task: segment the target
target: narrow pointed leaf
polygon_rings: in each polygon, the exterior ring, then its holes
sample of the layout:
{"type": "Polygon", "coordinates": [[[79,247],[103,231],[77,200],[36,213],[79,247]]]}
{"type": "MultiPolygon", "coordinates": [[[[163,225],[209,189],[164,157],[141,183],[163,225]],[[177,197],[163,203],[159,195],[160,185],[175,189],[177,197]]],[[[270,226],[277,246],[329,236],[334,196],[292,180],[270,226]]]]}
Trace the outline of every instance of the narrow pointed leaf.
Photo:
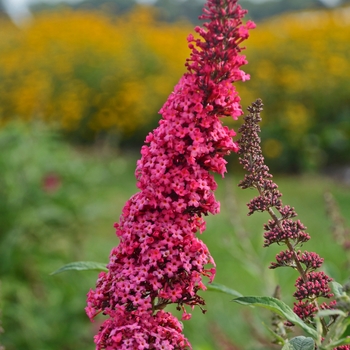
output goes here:
{"type": "Polygon", "coordinates": [[[344,311],[337,309],[333,309],[335,310],[329,309],[331,310],[324,310],[318,311],[315,317],[323,318],[323,317],[336,315],[338,316],[347,317],[347,315],[344,311]]]}
{"type": "Polygon", "coordinates": [[[317,332],[312,328],[305,324],[293,311],[289,306],[280,300],[272,297],[265,297],[249,296],[244,297],[240,297],[233,300],[233,301],[243,305],[259,306],[270,310],[280,315],[285,318],[289,321],[297,325],[303,329],[308,335],[312,336],[313,339],[317,339],[317,332]]]}
{"type": "Polygon", "coordinates": [[[54,275],[63,272],[71,270],[80,270],[78,271],[86,270],[109,271],[106,267],[107,264],[103,263],[87,261],[81,261],[77,262],[73,262],[65,265],[50,274],[50,275],[54,275]]]}
{"type": "Polygon", "coordinates": [[[343,338],[333,342],[332,343],[330,346],[334,348],[334,347],[338,347],[338,346],[350,344],[350,337],[345,337],[347,338],[343,338]]]}
{"type": "Polygon", "coordinates": [[[209,291],[213,291],[220,292],[227,294],[231,296],[238,297],[242,297],[242,294],[224,285],[216,283],[210,283],[206,284],[206,288],[207,287],[209,291]]]}

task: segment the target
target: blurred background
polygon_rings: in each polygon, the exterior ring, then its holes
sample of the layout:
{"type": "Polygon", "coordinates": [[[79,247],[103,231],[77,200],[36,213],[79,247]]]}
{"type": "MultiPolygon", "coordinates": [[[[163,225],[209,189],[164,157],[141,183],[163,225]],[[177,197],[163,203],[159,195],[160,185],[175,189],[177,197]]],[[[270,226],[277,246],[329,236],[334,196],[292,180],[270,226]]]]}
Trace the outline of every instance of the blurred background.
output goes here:
{"type": "MultiPolygon", "coordinates": [[[[203,4],[202,0],[174,0],[140,1],[130,0],[40,1],[1,0],[0,5],[0,317],[1,324],[0,343],[8,350],[64,350],[94,349],[92,338],[98,329],[98,321],[91,325],[84,312],[86,292],[96,284],[97,272],[72,272],[50,277],[51,272],[71,261],[87,260],[107,262],[110,249],[118,244],[113,228],[125,202],[136,190],[133,172],[145,137],[159,122],[158,112],[184,71],[184,63],[189,54],[186,38],[198,21],[203,4]]],[[[316,251],[326,258],[325,268],[331,276],[343,283],[349,276],[349,245],[348,219],[342,219],[350,209],[350,0],[292,0],[256,1],[241,0],[241,4],[257,24],[246,44],[249,64],[243,69],[251,75],[251,81],[237,84],[244,109],[257,98],[262,98],[265,105],[262,127],[262,144],[266,159],[285,196],[284,203],[294,205],[313,238],[306,249],[316,251]],[[324,191],[331,191],[337,203],[327,207],[323,199],[324,191]]],[[[295,275],[289,271],[270,271],[268,267],[278,249],[262,249],[262,223],[268,220],[262,215],[246,219],[245,203],[255,194],[237,189],[236,185],[242,176],[235,156],[231,156],[228,176],[225,181],[219,180],[218,197],[222,204],[222,214],[208,219],[207,232],[202,236],[219,266],[216,281],[246,294],[272,294],[277,283],[287,287],[281,294],[291,304],[295,275]]],[[[228,297],[208,292],[206,296],[208,313],[195,312],[193,320],[185,323],[185,331],[195,350],[271,349],[269,335],[262,323],[269,325],[271,314],[233,305],[228,297]]],[[[240,122],[226,122],[238,129],[240,122]]]]}

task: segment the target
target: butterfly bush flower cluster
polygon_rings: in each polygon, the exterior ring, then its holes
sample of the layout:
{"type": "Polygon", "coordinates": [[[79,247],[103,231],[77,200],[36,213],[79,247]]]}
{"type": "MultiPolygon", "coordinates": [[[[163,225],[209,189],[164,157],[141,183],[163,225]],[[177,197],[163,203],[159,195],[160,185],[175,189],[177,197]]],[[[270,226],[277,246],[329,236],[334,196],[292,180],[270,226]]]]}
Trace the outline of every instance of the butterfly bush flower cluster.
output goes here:
{"type": "Polygon", "coordinates": [[[215,275],[215,263],[206,246],[195,234],[205,230],[204,216],[218,213],[220,208],[213,192],[217,186],[212,173],[225,174],[226,168],[225,156],[238,150],[238,145],[231,139],[236,133],[222,124],[221,117],[230,116],[236,120],[242,113],[239,97],[232,83],[240,80],[245,81],[250,77],[239,68],[247,62],[241,51],[240,45],[248,36],[248,30],[255,27],[253,22],[241,23],[246,12],[237,4],[237,0],[209,0],[205,6],[201,18],[207,21],[202,27],[195,27],[196,37],[189,35],[188,40],[191,54],[186,63],[187,70],[160,111],[162,117],[157,128],[147,136],[136,170],[137,186],[141,190],[127,201],[119,221],[114,227],[121,243],[111,251],[108,272],[100,273],[95,289],[88,293],[86,312],[92,320],[99,313],[109,316],[95,337],[96,349],[187,349],[192,347],[182,333],[182,327],[176,317],[163,310],[168,304],[174,304],[183,312],[182,319],[187,321],[191,316],[185,306],[193,309],[197,305],[204,311],[205,302],[197,292],[206,288],[203,282],[204,277],[212,281],[215,275]]]}
{"type": "MultiPolygon", "coordinates": [[[[247,172],[244,179],[238,184],[242,189],[255,188],[260,194],[247,204],[250,215],[257,211],[269,213],[271,218],[264,226],[264,246],[267,247],[275,243],[287,248],[276,255],[276,262],[271,263],[270,268],[290,267],[300,272],[295,284],[296,290],[293,296],[297,299],[294,305],[294,312],[307,323],[314,324],[314,315],[320,310],[335,308],[336,301],[329,301],[333,296],[330,287],[331,278],[323,272],[317,270],[322,266],[323,260],[317,253],[300,250],[301,246],[310,239],[305,227],[300,221],[295,219],[297,215],[294,209],[288,205],[283,205],[278,187],[273,181],[269,169],[265,164],[261,149],[259,136],[260,130],[259,124],[261,120],[260,113],[263,108],[263,102],[259,99],[248,108],[249,114],[244,117],[244,123],[239,130],[241,137],[238,142],[239,146],[240,163],[247,172]],[[320,298],[328,301],[320,302],[320,298]]],[[[348,350],[350,345],[336,347],[335,350],[348,350]]],[[[325,334],[328,325],[322,320],[325,334]]]]}

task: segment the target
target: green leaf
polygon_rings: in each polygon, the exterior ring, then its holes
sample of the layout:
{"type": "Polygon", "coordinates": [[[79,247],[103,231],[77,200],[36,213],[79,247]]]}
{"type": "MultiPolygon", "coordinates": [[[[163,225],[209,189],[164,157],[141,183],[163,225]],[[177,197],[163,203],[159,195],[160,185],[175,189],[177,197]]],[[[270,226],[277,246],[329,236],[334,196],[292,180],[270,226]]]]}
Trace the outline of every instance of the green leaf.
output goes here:
{"type": "Polygon", "coordinates": [[[333,281],[334,282],[330,282],[331,289],[335,296],[336,297],[341,297],[339,296],[343,295],[343,287],[340,283],[333,281]]]}
{"type": "Polygon", "coordinates": [[[263,325],[271,334],[277,342],[273,342],[277,344],[285,345],[288,341],[287,341],[282,337],[274,331],[264,323],[263,324],[263,325]]]}
{"type": "Polygon", "coordinates": [[[294,350],[294,347],[288,342],[286,342],[283,347],[282,350],[294,350]]]}
{"type": "Polygon", "coordinates": [[[335,348],[333,347],[338,347],[338,346],[350,344],[350,337],[345,337],[347,338],[343,338],[333,342],[330,345],[330,347],[335,348]]]}
{"type": "Polygon", "coordinates": [[[283,346],[282,350],[314,350],[315,348],[315,344],[313,339],[309,337],[299,336],[293,338],[286,342],[287,343],[283,346]]]}
{"type": "MultiPolygon", "coordinates": [[[[334,343],[336,343],[338,339],[345,335],[344,334],[347,328],[350,323],[350,317],[347,317],[339,316],[335,321],[329,328],[328,334],[325,338],[324,343],[329,344],[327,343],[331,343],[333,344],[332,340],[334,340],[334,343]]],[[[337,346],[330,346],[332,349],[337,346]]],[[[341,339],[345,339],[347,338],[343,338],[341,339]]]]}
{"type": "Polygon", "coordinates": [[[327,310],[324,310],[318,311],[316,315],[314,316],[317,317],[322,318],[328,316],[339,315],[337,316],[347,317],[347,315],[344,311],[336,309],[331,309],[327,310]]]}
{"type": "Polygon", "coordinates": [[[50,275],[54,275],[63,272],[71,270],[80,270],[78,271],[85,270],[90,270],[105,271],[109,271],[106,267],[107,264],[97,262],[85,261],[82,261],[78,262],[73,262],[65,265],[50,274],[50,275]]]}
{"type": "Polygon", "coordinates": [[[298,337],[295,337],[290,340],[290,344],[292,345],[292,349],[295,350],[314,350],[315,346],[314,340],[312,338],[308,337],[300,336],[296,336],[298,337]]]}
{"type": "Polygon", "coordinates": [[[209,291],[213,291],[220,292],[227,294],[231,296],[238,297],[242,297],[242,294],[238,292],[235,290],[228,288],[227,286],[216,283],[208,283],[206,285],[209,291]]]}
{"type": "Polygon", "coordinates": [[[259,306],[270,310],[284,317],[289,321],[299,326],[309,335],[314,339],[317,339],[318,335],[316,331],[312,328],[305,324],[293,311],[290,307],[280,300],[272,297],[265,297],[249,296],[244,297],[240,297],[233,300],[233,301],[243,305],[259,306]]]}

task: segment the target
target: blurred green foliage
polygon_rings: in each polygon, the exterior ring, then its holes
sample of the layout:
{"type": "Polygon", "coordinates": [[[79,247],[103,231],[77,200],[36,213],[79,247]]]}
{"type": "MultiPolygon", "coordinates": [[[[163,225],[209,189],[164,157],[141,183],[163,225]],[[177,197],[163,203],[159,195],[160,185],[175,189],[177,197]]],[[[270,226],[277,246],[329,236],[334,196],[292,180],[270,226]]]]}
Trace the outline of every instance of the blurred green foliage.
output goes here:
{"type": "Polygon", "coordinates": [[[86,230],[99,212],[94,210],[99,197],[93,189],[112,178],[109,166],[99,167],[80,154],[79,155],[61,141],[56,134],[39,124],[12,122],[0,130],[0,182],[0,268],[2,320],[3,333],[0,337],[0,342],[7,350],[54,349],[87,349],[91,343],[91,334],[90,323],[84,314],[85,296],[91,285],[83,276],[50,276],[51,272],[68,262],[81,259],[86,230]]]}

